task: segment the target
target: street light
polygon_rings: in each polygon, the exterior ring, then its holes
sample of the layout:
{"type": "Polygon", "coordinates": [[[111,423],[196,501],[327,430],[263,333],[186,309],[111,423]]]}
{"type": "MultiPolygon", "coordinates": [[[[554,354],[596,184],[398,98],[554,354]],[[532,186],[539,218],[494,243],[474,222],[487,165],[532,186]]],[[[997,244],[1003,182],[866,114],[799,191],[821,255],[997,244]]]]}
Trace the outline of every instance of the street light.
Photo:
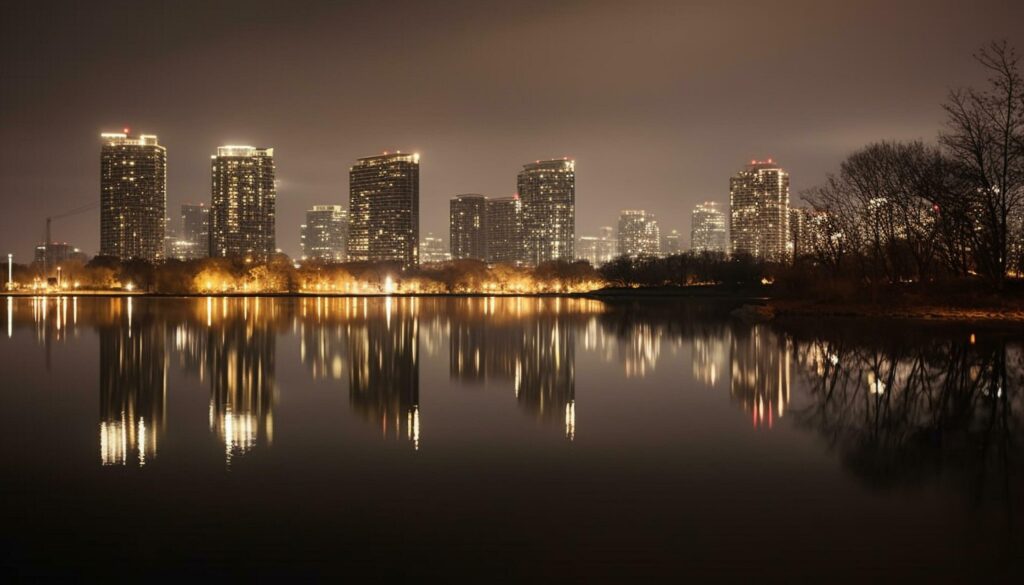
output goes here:
{"type": "Polygon", "coordinates": [[[57,287],[59,291],[62,287],[62,267],[58,265],[57,270],[57,287]]]}
{"type": "Polygon", "coordinates": [[[9,290],[13,290],[12,268],[13,264],[13,254],[9,252],[8,257],[8,280],[7,287],[9,290]]]}

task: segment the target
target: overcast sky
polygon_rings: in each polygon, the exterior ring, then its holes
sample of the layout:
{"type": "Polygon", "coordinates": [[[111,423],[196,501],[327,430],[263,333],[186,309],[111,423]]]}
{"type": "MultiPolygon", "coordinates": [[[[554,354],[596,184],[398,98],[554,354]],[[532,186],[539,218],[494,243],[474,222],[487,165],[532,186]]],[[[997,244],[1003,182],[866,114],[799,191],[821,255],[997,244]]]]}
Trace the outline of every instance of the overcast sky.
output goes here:
{"type": "MultiPolygon", "coordinates": [[[[592,234],[602,225],[613,225],[621,208],[643,208],[656,214],[663,230],[678,229],[688,236],[690,208],[702,200],[728,201],[728,177],[752,158],[774,158],[790,171],[794,195],[822,180],[848,153],[870,141],[885,139],[934,139],[943,122],[941,104],[950,87],[979,83],[985,78],[970,56],[989,40],[1005,38],[1024,51],[1024,1],[689,2],[685,1],[407,1],[371,2],[90,0],[78,2],[4,2],[0,12],[0,251],[26,259],[43,235],[44,217],[99,200],[99,132],[124,128],[155,134],[168,149],[168,211],[176,225],[180,203],[210,201],[210,156],[222,143],[274,147],[279,181],[277,243],[287,253],[297,255],[303,211],[315,204],[348,204],[348,170],[355,158],[393,149],[421,153],[421,232],[447,236],[448,199],[459,193],[512,194],[520,165],[536,159],[568,156],[577,159],[577,235],[592,234]]],[[[54,237],[95,253],[99,245],[99,211],[54,221],[54,237]]]]}

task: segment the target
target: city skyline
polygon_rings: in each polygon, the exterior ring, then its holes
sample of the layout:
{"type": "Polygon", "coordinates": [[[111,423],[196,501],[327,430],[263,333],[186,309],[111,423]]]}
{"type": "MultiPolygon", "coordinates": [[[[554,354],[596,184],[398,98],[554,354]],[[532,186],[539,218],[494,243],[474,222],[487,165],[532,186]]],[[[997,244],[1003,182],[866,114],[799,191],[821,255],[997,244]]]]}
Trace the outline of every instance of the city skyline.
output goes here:
{"type": "MultiPolygon", "coordinates": [[[[790,2],[777,5],[781,25],[770,33],[738,18],[739,6],[698,7],[657,1],[624,13],[611,4],[448,6],[441,10],[403,4],[408,17],[394,24],[368,7],[312,3],[305,12],[256,1],[244,4],[254,26],[232,26],[234,10],[164,11],[157,6],[139,6],[134,14],[117,16],[117,5],[100,2],[71,10],[13,9],[1,37],[4,78],[12,80],[0,111],[0,192],[11,209],[0,220],[0,247],[26,259],[41,239],[44,217],[94,202],[97,190],[95,136],[106,129],[125,127],[158,135],[168,150],[168,210],[209,191],[204,158],[220,143],[273,144],[279,168],[278,246],[295,258],[300,253],[296,227],[312,204],[344,204],[347,162],[367,153],[395,149],[419,151],[424,159],[422,232],[446,233],[446,201],[459,192],[512,194],[519,161],[570,156],[579,163],[577,234],[590,233],[614,220],[623,192],[683,234],[689,233],[689,209],[703,200],[727,201],[726,178],[742,160],[770,157],[784,161],[794,180],[793,199],[835,169],[838,160],[867,141],[881,138],[933,140],[943,117],[940,103],[950,88],[984,81],[969,55],[991,38],[1019,39],[1022,7],[994,1],[966,14],[941,1],[928,10],[886,5],[871,2],[807,11],[790,2]],[[226,71],[213,56],[235,46],[264,46],[268,60],[237,58],[237,67],[226,71]],[[572,64],[546,73],[522,64],[561,54],[572,64]],[[389,52],[366,51],[368,37],[392,44],[389,52]],[[822,34],[834,21],[843,23],[843,35],[822,34]],[[772,63],[770,74],[764,69],[751,80],[752,65],[772,63]],[[102,65],[109,57],[119,60],[117,76],[102,65]],[[248,92],[255,78],[274,80],[248,92]],[[134,22],[161,22],[157,28],[134,26],[134,22]],[[810,73],[821,80],[807,88],[810,73]]],[[[98,212],[93,211],[54,224],[54,240],[71,242],[90,255],[99,251],[98,212]]]]}

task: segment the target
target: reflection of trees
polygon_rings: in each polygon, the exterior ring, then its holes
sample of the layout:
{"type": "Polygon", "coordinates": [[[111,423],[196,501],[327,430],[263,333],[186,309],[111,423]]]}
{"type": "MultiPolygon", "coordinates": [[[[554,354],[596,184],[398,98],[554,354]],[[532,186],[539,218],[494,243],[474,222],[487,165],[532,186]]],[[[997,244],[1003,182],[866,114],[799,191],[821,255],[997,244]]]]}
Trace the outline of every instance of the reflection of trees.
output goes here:
{"type": "Polygon", "coordinates": [[[100,351],[100,444],[101,460],[104,465],[125,465],[136,462],[140,467],[156,455],[159,440],[164,432],[166,424],[165,416],[167,359],[165,349],[165,321],[148,310],[136,310],[131,299],[116,299],[109,302],[110,310],[97,320],[100,351]]]}
{"type": "Polygon", "coordinates": [[[1008,492],[1011,477],[1020,477],[1019,445],[1022,438],[1022,410],[1021,385],[1024,369],[1021,348],[1000,339],[974,345],[966,335],[953,341],[944,336],[910,342],[899,340],[859,343],[818,338],[796,343],[797,360],[810,384],[810,405],[801,409],[797,416],[801,424],[819,431],[841,454],[844,464],[871,484],[882,486],[921,482],[937,476],[955,482],[977,496],[991,490],[1008,492]]]}

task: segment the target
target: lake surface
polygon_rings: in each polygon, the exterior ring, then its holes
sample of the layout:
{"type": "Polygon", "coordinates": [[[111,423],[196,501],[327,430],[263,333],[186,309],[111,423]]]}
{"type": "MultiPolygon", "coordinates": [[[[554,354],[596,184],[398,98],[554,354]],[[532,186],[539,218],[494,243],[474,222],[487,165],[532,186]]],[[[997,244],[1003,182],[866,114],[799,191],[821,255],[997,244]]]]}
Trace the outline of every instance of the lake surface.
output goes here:
{"type": "Polygon", "coordinates": [[[1020,577],[1024,568],[1024,355],[1020,332],[848,321],[747,324],[729,317],[729,303],[661,301],[619,302],[553,298],[6,298],[0,336],[0,435],[2,554],[6,573],[71,575],[95,573],[119,579],[196,573],[390,578],[427,574],[495,580],[585,581],[674,576],[785,581],[801,577],[837,581],[914,577],[939,581],[1020,577]]]}

